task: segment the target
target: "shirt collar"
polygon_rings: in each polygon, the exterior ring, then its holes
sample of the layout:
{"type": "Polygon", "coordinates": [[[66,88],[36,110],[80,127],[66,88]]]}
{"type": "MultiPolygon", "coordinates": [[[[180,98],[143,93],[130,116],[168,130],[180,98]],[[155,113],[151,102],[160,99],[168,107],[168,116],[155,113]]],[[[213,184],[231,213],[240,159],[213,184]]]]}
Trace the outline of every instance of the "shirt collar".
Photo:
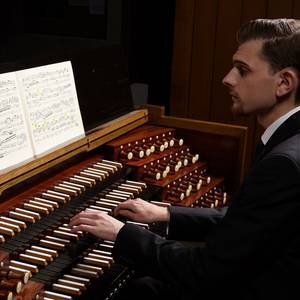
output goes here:
{"type": "Polygon", "coordinates": [[[281,124],[282,124],[291,116],[300,110],[300,106],[298,106],[296,107],[285,114],[279,118],[275,121],[266,129],[261,137],[261,139],[264,145],[266,145],[266,144],[271,137],[281,124]]]}

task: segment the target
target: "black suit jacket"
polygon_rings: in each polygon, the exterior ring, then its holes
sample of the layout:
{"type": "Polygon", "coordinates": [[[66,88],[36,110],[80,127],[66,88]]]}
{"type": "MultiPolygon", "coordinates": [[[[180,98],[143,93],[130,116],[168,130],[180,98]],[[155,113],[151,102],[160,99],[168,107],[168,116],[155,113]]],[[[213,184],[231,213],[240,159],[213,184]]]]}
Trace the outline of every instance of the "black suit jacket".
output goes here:
{"type": "Polygon", "coordinates": [[[227,296],[234,299],[296,299],[291,295],[298,292],[298,281],[300,270],[300,116],[299,112],[292,116],[278,128],[266,145],[264,150],[255,161],[228,209],[199,209],[172,207],[169,228],[169,240],[164,239],[148,231],[133,225],[125,225],[118,234],[113,253],[116,260],[133,267],[147,274],[172,284],[182,289],[184,299],[197,299],[206,296],[213,299],[227,296]],[[187,247],[175,241],[188,238],[195,240],[201,240],[206,239],[206,247],[187,247]]]}

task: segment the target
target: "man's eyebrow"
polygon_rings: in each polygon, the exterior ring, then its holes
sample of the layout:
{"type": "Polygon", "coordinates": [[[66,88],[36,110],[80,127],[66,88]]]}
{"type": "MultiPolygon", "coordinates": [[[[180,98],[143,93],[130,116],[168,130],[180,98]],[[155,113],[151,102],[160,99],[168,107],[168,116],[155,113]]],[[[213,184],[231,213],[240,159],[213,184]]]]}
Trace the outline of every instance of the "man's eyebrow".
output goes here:
{"type": "Polygon", "coordinates": [[[243,61],[237,59],[233,59],[233,65],[242,65],[249,68],[250,66],[246,63],[243,61]]]}

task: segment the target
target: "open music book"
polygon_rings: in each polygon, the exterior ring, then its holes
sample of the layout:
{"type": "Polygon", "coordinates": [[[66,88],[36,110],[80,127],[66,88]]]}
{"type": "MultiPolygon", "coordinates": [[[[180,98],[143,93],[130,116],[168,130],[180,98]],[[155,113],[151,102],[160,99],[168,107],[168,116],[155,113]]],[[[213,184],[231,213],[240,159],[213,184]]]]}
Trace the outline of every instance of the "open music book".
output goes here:
{"type": "Polygon", "coordinates": [[[8,73],[0,74],[0,173],[40,156],[83,137],[85,134],[78,101],[71,62],[67,61],[8,73]]]}

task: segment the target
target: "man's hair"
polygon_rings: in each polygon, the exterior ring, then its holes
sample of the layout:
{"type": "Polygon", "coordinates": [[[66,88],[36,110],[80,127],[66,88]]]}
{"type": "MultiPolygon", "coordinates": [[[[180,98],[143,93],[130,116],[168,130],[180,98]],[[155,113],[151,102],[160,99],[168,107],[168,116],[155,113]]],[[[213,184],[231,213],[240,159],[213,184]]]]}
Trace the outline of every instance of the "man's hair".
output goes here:
{"type": "MultiPolygon", "coordinates": [[[[241,44],[247,41],[256,39],[264,41],[262,48],[262,55],[265,60],[268,61],[273,71],[275,72],[287,67],[291,67],[297,71],[299,83],[300,81],[300,20],[290,19],[255,19],[257,20],[252,20],[241,26],[241,27],[237,34],[237,40],[239,44],[241,44]]],[[[296,99],[298,103],[300,100],[300,84],[298,84],[298,88],[296,94],[296,99]]]]}

